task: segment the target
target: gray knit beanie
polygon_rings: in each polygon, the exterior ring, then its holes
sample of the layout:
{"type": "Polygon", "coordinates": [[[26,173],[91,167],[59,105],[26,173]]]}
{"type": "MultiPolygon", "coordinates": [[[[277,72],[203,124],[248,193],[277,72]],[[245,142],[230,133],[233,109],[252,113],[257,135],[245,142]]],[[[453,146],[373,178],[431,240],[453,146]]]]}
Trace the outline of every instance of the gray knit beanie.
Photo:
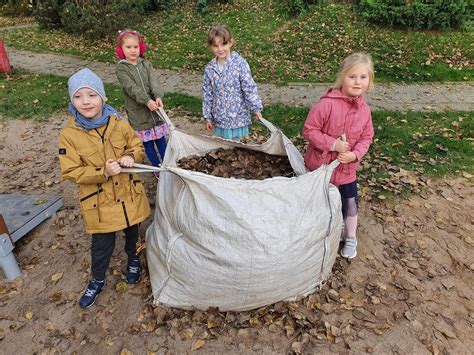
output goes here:
{"type": "Polygon", "coordinates": [[[89,88],[95,91],[101,97],[104,102],[106,101],[106,96],[104,86],[101,78],[88,68],[84,68],[72,75],[68,80],[68,89],[71,102],[73,101],[74,94],[79,90],[83,88],[89,88]]]}

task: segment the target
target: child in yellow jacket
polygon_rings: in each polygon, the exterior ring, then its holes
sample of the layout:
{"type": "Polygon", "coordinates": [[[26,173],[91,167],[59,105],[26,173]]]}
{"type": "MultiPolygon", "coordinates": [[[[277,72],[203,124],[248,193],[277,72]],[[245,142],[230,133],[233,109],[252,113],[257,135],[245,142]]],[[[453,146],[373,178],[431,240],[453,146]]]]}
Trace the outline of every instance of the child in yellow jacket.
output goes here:
{"type": "Polygon", "coordinates": [[[136,252],[136,245],[139,234],[139,223],[145,220],[150,212],[149,204],[141,181],[136,175],[121,173],[122,167],[131,167],[135,161],[141,161],[144,155],[143,145],[135,132],[127,122],[121,119],[113,108],[106,104],[105,90],[101,79],[89,69],[85,68],[72,75],[67,82],[71,102],[69,110],[72,115],[67,125],[60,133],[59,156],[62,178],[67,179],[79,184],[80,207],[86,231],[92,235],[91,250],[91,268],[92,278],[79,302],[80,308],[87,308],[93,305],[97,296],[106,285],[105,276],[115,245],[115,231],[124,230],[125,236],[125,251],[128,256],[127,283],[137,283],[140,276],[140,262],[136,252]]]}

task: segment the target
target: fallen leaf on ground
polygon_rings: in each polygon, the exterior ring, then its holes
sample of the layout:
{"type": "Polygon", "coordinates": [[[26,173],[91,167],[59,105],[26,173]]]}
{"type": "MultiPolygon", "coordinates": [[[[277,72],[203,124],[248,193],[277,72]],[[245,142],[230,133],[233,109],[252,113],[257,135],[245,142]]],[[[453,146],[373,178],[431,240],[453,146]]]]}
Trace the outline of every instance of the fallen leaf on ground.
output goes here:
{"type": "Polygon", "coordinates": [[[123,293],[127,291],[128,289],[128,284],[125,282],[121,282],[117,283],[115,287],[117,292],[119,293],[123,293]]]}
{"type": "Polygon", "coordinates": [[[194,341],[192,345],[191,350],[193,351],[197,350],[201,348],[205,345],[206,342],[203,340],[201,339],[197,339],[199,340],[194,341]]]}
{"type": "Polygon", "coordinates": [[[56,281],[60,280],[62,278],[63,274],[64,273],[57,273],[51,276],[51,281],[55,282],[56,281]]]}

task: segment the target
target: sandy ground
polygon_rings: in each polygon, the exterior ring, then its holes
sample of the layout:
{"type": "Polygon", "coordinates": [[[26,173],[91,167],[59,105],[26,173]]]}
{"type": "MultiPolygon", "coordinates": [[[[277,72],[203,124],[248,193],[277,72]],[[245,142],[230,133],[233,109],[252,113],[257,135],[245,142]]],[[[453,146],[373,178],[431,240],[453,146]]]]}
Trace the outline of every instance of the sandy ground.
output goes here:
{"type": "MultiPolygon", "coordinates": [[[[76,187],[72,183],[60,181],[57,154],[57,135],[67,119],[58,115],[46,122],[38,123],[17,120],[0,122],[0,193],[37,194],[45,193],[63,196],[64,205],[55,218],[44,222],[17,243],[14,252],[23,272],[22,276],[11,282],[6,281],[0,271],[0,354],[54,353],[103,354],[188,353],[292,353],[471,354],[474,347],[474,240],[473,225],[474,217],[473,180],[463,177],[431,182],[421,195],[396,203],[375,203],[362,200],[360,207],[359,254],[351,263],[338,257],[331,277],[319,292],[290,303],[281,302],[249,312],[185,311],[152,306],[149,278],[147,272],[137,285],[127,286],[124,282],[125,259],[123,251],[123,238],[119,237],[108,275],[108,285],[90,310],[81,310],[77,303],[89,277],[90,257],[89,249],[90,239],[84,232],[78,206],[76,187]]],[[[202,125],[171,115],[178,127],[188,131],[202,131],[202,125]]],[[[146,180],[150,201],[154,201],[156,181],[149,175],[146,180]]],[[[141,254],[142,265],[146,266],[145,253],[141,254]]],[[[142,225],[142,238],[149,222],[142,225]]]]}

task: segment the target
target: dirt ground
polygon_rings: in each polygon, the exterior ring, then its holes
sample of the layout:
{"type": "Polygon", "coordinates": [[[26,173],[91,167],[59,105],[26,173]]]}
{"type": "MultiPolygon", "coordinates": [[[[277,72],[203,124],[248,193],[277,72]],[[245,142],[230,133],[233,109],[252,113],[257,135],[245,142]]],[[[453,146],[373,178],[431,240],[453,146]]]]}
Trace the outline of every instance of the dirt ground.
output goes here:
{"type": "MultiPolygon", "coordinates": [[[[60,181],[57,154],[57,135],[67,120],[59,115],[41,123],[17,120],[0,122],[0,193],[62,195],[64,205],[55,218],[44,222],[17,243],[14,252],[23,272],[22,276],[11,282],[6,281],[0,271],[0,354],[39,354],[62,353],[66,354],[225,353],[292,353],[471,354],[474,347],[474,217],[473,180],[465,177],[431,182],[421,194],[397,203],[360,201],[359,255],[351,263],[338,257],[331,277],[319,292],[290,303],[282,302],[248,312],[186,311],[152,306],[150,282],[146,273],[137,285],[127,286],[124,282],[125,259],[123,249],[123,238],[119,238],[107,279],[108,285],[93,307],[87,310],[80,309],[77,302],[89,278],[90,256],[89,250],[90,238],[84,234],[78,204],[76,187],[72,183],[60,181]]],[[[170,114],[179,128],[193,132],[204,129],[202,125],[170,114]]],[[[150,201],[154,201],[156,180],[148,175],[146,180],[150,201]]],[[[145,252],[141,253],[142,264],[146,267],[145,252]]],[[[149,222],[142,226],[142,237],[149,222]]]]}

